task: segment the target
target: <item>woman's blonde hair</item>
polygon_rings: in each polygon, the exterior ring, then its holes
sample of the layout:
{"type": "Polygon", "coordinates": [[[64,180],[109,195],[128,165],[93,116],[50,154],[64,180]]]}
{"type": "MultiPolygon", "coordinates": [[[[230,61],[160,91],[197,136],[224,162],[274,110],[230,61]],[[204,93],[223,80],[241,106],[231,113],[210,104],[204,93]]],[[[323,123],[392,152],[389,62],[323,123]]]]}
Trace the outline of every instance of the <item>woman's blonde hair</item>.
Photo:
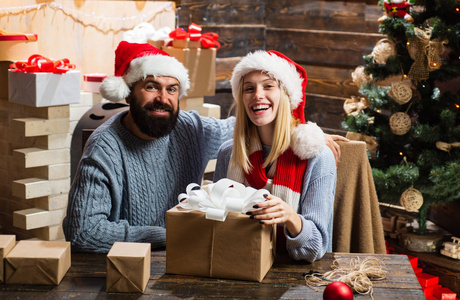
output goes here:
{"type": "MultiPolygon", "coordinates": [[[[251,172],[252,166],[249,160],[251,145],[254,141],[260,142],[257,126],[252,123],[247,114],[243,102],[243,87],[244,75],[239,82],[238,92],[236,96],[236,120],[233,141],[234,139],[231,164],[235,166],[241,166],[246,173],[251,172]]],[[[277,116],[275,122],[274,136],[270,153],[262,165],[263,168],[276,161],[277,158],[288,149],[291,141],[291,132],[298,122],[292,115],[290,108],[290,100],[284,88],[277,81],[280,91],[280,101],[277,116]]]]}

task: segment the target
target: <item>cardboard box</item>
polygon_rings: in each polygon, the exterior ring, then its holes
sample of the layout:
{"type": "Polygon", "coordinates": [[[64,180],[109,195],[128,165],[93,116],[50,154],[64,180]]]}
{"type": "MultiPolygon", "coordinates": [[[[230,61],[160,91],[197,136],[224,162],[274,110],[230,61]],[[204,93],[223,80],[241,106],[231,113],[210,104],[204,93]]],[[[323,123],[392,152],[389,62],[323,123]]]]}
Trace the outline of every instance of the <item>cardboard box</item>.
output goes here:
{"type": "Polygon", "coordinates": [[[138,292],[143,293],[147,285],[150,276],[151,246],[149,243],[137,243],[115,242],[107,256],[107,263],[106,292],[138,292]]]}
{"type": "Polygon", "coordinates": [[[186,39],[173,39],[172,43],[172,47],[177,48],[201,48],[201,42],[198,40],[191,40],[188,38],[186,39]]]}
{"type": "Polygon", "coordinates": [[[8,79],[9,101],[35,107],[42,107],[64,105],[74,103],[79,103],[80,99],[80,71],[71,70],[64,74],[44,73],[32,73],[14,72],[8,71],[8,79]]]}
{"type": "Polygon", "coordinates": [[[4,260],[5,258],[13,248],[14,247],[16,242],[16,238],[15,235],[0,235],[0,283],[4,283],[5,282],[4,269],[4,260]]]}
{"type": "Polygon", "coordinates": [[[215,95],[216,59],[216,48],[199,48],[195,49],[185,48],[162,47],[163,50],[180,61],[189,70],[190,84],[190,88],[187,93],[187,97],[196,97],[211,96],[215,95]]]}
{"type": "Polygon", "coordinates": [[[49,241],[23,240],[18,242],[16,246],[10,252],[6,257],[5,262],[5,282],[8,284],[28,284],[51,285],[58,285],[61,281],[70,267],[71,263],[70,242],[58,241],[49,241]]]}
{"type": "Polygon", "coordinates": [[[166,212],[167,231],[166,246],[166,273],[207,277],[235,279],[261,282],[274,262],[276,247],[276,227],[263,225],[241,213],[229,213],[224,222],[205,219],[205,213],[200,211],[189,211],[176,206],[166,212]]]}
{"type": "Polygon", "coordinates": [[[0,61],[12,61],[22,60],[26,61],[32,55],[38,53],[37,35],[29,34],[28,35],[22,34],[16,34],[12,35],[0,35],[0,61]]]}

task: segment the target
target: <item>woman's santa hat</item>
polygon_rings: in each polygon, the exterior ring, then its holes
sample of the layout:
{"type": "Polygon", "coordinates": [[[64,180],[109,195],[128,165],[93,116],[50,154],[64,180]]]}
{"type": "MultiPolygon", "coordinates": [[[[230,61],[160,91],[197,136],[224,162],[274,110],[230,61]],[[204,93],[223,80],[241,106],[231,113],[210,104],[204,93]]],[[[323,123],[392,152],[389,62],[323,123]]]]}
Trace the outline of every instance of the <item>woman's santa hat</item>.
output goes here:
{"type": "Polygon", "coordinates": [[[283,87],[290,99],[290,107],[293,116],[300,121],[300,124],[294,128],[291,134],[291,147],[294,153],[300,158],[304,160],[316,156],[325,144],[324,135],[323,131],[314,123],[310,122],[306,124],[304,115],[305,101],[305,91],[307,83],[307,73],[302,67],[281,53],[274,51],[256,51],[245,56],[236,66],[233,72],[231,80],[232,93],[235,100],[239,90],[239,85],[243,77],[247,74],[254,71],[261,71],[278,81],[282,89],[283,87]]]}
{"type": "Polygon", "coordinates": [[[100,92],[103,97],[108,100],[117,102],[127,98],[130,94],[130,87],[139,80],[144,79],[148,76],[164,76],[176,78],[179,83],[179,98],[185,95],[190,86],[188,71],[176,58],[172,57],[167,53],[149,44],[141,44],[122,41],[115,51],[115,74],[106,78],[102,83],[100,87],[100,92]]]}

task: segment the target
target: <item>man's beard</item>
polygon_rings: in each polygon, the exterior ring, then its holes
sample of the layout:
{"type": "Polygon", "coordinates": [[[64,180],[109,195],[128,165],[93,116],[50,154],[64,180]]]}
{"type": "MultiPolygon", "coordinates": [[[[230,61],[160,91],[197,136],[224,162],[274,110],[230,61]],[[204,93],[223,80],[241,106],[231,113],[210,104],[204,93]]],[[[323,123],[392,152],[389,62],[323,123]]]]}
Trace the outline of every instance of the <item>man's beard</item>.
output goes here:
{"type": "Polygon", "coordinates": [[[139,128],[141,132],[153,138],[159,138],[167,135],[172,132],[177,122],[179,111],[179,105],[177,111],[174,111],[172,107],[168,105],[155,101],[152,103],[148,103],[143,107],[139,107],[137,99],[133,96],[131,101],[130,110],[133,117],[135,123],[139,128]],[[154,109],[162,109],[166,111],[170,112],[169,117],[164,117],[152,116],[149,111],[154,109]]]}

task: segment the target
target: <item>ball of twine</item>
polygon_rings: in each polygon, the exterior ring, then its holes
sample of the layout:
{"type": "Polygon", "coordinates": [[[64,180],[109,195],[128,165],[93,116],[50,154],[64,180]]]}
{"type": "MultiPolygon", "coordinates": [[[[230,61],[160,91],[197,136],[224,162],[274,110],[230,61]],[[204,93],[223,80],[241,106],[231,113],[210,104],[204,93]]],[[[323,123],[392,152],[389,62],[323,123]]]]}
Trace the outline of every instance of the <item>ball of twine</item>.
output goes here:
{"type": "Polygon", "coordinates": [[[400,200],[401,205],[409,212],[416,212],[422,206],[423,202],[423,197],[421,193],[417,190],[411,187],[408,189],[401,195],[400,200]]]}
{"type": "Polygon", "coordinates": [[[374,59],[377,64],[385,64],[388,58],[397,54],[396,49],[396,48],[393,42],[388,39],[381,39],[381,40],[377,42],[373,50],[370,55],[373,56],[374,59]]]}
{"type": "Polygon", "coordinates": [[[322,275],[314,274],[309,274],[305,276],[306,285],[309,287],[327,285],[332,281],[339,281],[348,285],[352,290],[354,292],[361,294],[370,294],[372,299],[373,286],[372,281],[376,281],[386,279],[387,271],[383,262],[376,258],[366,256],[362,262],[358,256],[349,260],[348,265],[344,264],[345,259],[335,259],[331,267],[331,271],[326,272],[322,275]]]}
{"type": "Polygon", "coordinates": [[[412,90],[410,86],[409,86],[405,83],[401,81],[399,82],[395,82],[391,84],[391,87],[388,93],[389,96],[397,103],[401,105],[405,104],[406,103],[411,100],[412,96],[412,90]]]}
{"type": "Polygon", "coordinates": [[[358,88],[362,88],[360,87],[365,83],[372,81],[372,77],[364,72],[364,67],[362,66],[358,66],[352,74],[351,74],[353,81],[358,88]]]}
{"type": "Polygon", "coordinates": [[[410,130],[411,126],[411,121],[409,116],[405,113],[401,112],[397,112],[392,115],[389,120],[390,126],[391,131],[396,135],[403,135],[407,133],[410,130]]]}

